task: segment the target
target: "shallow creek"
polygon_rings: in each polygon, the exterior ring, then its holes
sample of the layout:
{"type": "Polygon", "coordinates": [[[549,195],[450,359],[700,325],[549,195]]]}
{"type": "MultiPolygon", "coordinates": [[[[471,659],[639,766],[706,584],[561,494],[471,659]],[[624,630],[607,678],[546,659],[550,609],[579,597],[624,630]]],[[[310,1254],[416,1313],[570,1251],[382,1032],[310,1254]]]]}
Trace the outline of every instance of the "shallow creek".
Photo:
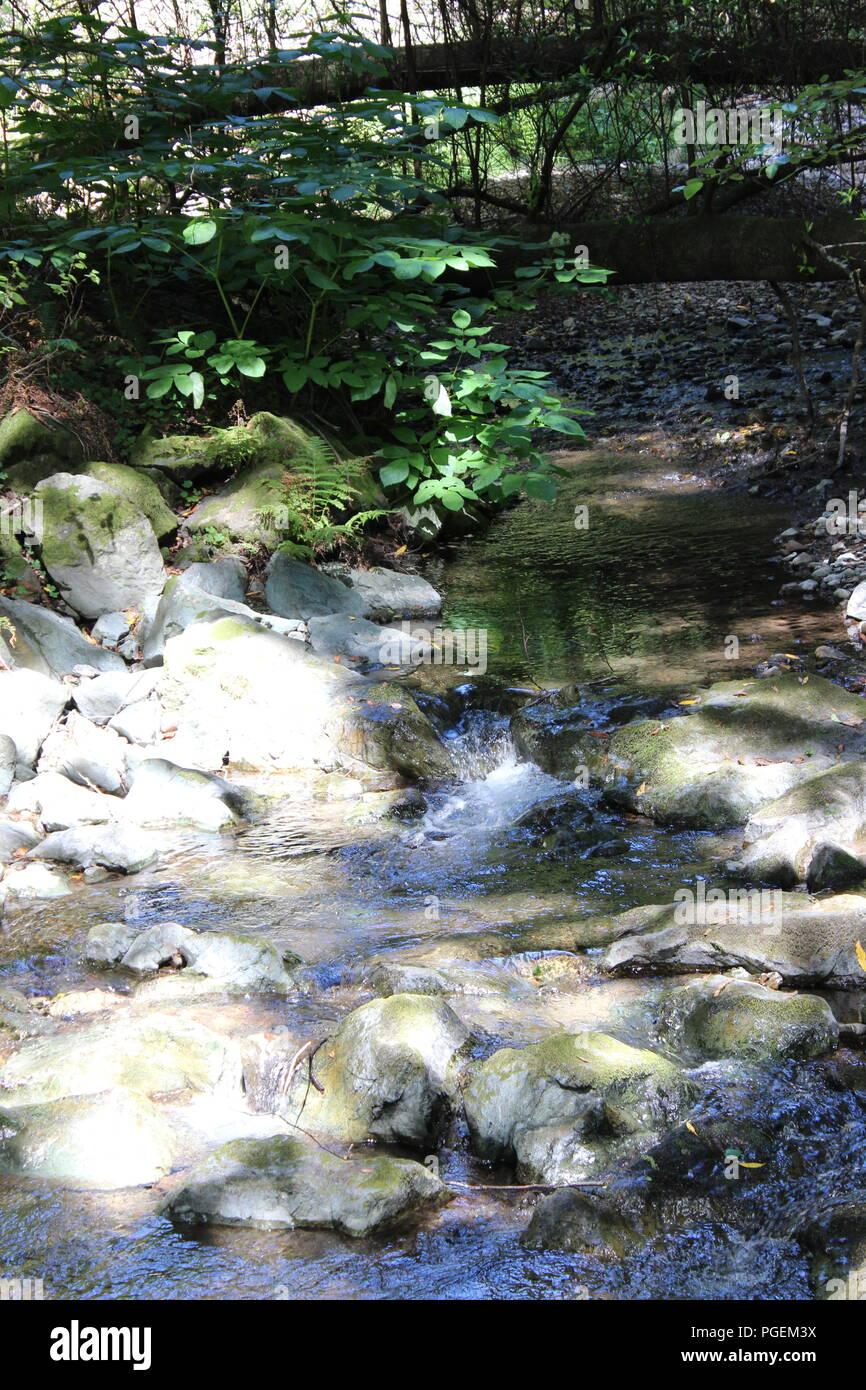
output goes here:
{"type": "MultiPolygon", "coordinates": [[[[84,933],[98,921],[178,921],[193,927],[259,931],[308,962],[308,991],[300,998],[195,999],[162,1004],[236,1036],[284,1025],[299,1039],[317,1038],[370,994],[361,979],[373,958],[455,960],[480,979],[514,954],[569,948],[569,924],[648,902],[661,902],[729,856],[729,838],[674,832],[600,809],[592,791],[579,796],[616,848],[608,855],[561,849],[520,821],[565,785],[517,759],[509,741],[507,712],[491,707],[473,670],[423,672],[422,687],[467,689],[439,709],[443,731],[461,749],[462,783],[428,790],[424,816],[403,825],[350,819],[314,775],[257,782],[267,801],[255,823],[233,836],[191,838],[184,850],[132,879],[80,887],[60,904],[20,911],[0,938],[0,980],[40,995],[107,985],[129,989],[123,975],[89,970],[80,959],[84,933]]],[[[432,1217],[386,1236],[355,1241],[325,1232],[273,1233],[215,1227],[182,1234],[154,1213],[157,1191],[94,1193],[0,1177],[0,1271],[40,1275],[48,1296],[80,1298],[809,1298],[809,1260],[791,1238],[785,1211],[864,1176],[866,1069],[849,1053],[808,1065],[782,1064],[737,1081],[744,1101],[786,1114],[787,1147],[799,1157],[737,1199],[755,1214],[732,1224],[695,1220],[685,1236],[663,1231],[623,1261],[529,1250],[520,1244],[535,1197],[471,1185],[514,1182],[512,1175],[473,1163],[456,1129],[439,1155],[443,1177],[461,1182],[456,1200],[432,1217]]],[[[445,598],[443,623],[487,631],[489,673],[516,687],[588,681],[600,707],[629,691],[667,690],[676,695],[747,668],[774,651],[805,651],[834,630],[834,614],[798,612],[777,603],[781,576],[766,559],[785,516],[768,504],[722,494],[651,454],[563,455],[570,473],[555,504],[525,503],[500,518],[483,537],[463,541],[426,570],[445,598]],[[740,640],[740,660],[726,658],[726,637],[740,640]],[[574,526],[581,506],[588,508],[586,529],[574,526]]],[[[589,952],[586,977],[527,991],[533,956],[514,986],[449,999],[476,1035],[479,1056],[502,1044],[535,1042],[553,1030],[598,1028],[647,1046],[653,981],[598,981],[589,952]]],[[[232,1135],[225,1114],[213,1119],[214,1144],[232,1135]]],[[[724,1081],[725,1064],[706,1064],[708,1084],[724,1081]]]]}

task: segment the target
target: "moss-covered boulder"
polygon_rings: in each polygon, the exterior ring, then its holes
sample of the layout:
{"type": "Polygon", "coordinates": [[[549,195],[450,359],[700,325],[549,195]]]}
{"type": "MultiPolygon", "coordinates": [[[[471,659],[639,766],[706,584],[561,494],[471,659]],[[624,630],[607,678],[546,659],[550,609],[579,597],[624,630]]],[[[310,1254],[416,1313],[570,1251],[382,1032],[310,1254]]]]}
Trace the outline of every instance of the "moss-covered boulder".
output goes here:
{"type": "Polygon", "coordinates": [[[24,409],[12,411],[0,421],[0,472],[6,472],[9,486],[19,491],[27,491],[43,479],[58,472],[71,470],[83,461],[84,451],[81,442],[73,431],[57,422],[35,415],[24,409]]]}
{"type": "Polygon", "coordinates": [[[110,487],[141,512],[148,519],[158,540],[164,541],[177,530],[178,519],[165,501],[157,485],[148,473],[126,465],[92,461],[79,470],[80,475],[94,478],[110,487]]]}
{"type": "Polygon", "coordinates": [[[64,472],[43,480],[34,490],[43,507],[42,562],[70,606],[85,617],[95,618],[104,613],[131,609],[141,611],[155,607],[165,582],[165,571],[156,536],[145,515],[105,482],[64,472]]]}
{"type": "MultiPolygon", "coordinates": [[[[850,843],[866,835],[866,762],[858,760],[842,762],[807,778],[782,796],[764,805],[749,818],[744,834],[745,847],[741,855],[730,866],[737,876],[790,889],[810,876],[812,860],[822,842],[832,839],[850,843]]],[[[858,874],[853,859],[846,869],[837,859],[836,872],[829,871],[824,887],[844,887],[866,876],[866,866],[858,874]]],[[[815,877],[819,876],[819,864],[815,865],[815,877]]]]}
{"type": "Polygon", "coordinates": [[[562,1034],[521,1049],[503,1048],[473,1068],[463,1097],[473,1150],[483,1159],[515,1163],[522,1178],[547,1182],[574,1182],[615,1160],[634,1155],[651,1144],[659,1131],[676,1122],[694,1100],[695,1088],[674,1063],[651,1051],[634,1048],[602,1033],[562,1034]]]}
{"type": "Polygon", "coordinates": [[[861,757],[866,751],[866,702],[829,681],[814,676],[805,680],[792,673],[764,680],[720,682],[696,694],[680,715],[593,729],[583,710],[553,712],[544,724],[526,714],[515,716],[513,727],[518,748],[552,773],[573,778],[575,765],[587,766],[611,804],[643,814],[662,823],[714,830],[745,822],[753,813],[843,757],[861,757]]]}
{"type": "Polygon", "coordinates": [[[343,752],[372,767],[393,769],[408,777],[423,779],[440,779],[456,776],[458,769],[451,752],[411,694],[403,687],[387,682],[369,682],[359,693],[331,726],[331,736],[343,752]]]}
{"type": "Polygon", "coordinates": [[[344,1159],[300,1137],[280,1136],[262,1140],[236,1140],[223,1146],[186,1176],[182,1186],[165,1201],[159,1211],[181,1226],[204,1225],[245,1226],[269,1230],[316,1228],[332,1229],[351,1236],[363,1236],[408,1216],[451,1200],[449,1190],[421,1163],[373,1153],[344,1159]]]}
{"type": "Polygon", "coordinates": [[[716,974],[665,993],[660,1000],[657,1024],[660,1040],[679,1050],[702,1057],[733,1057],[762,1061],[781,1057],[814,1058],[831,1049],[838,1043],[839,1029],[828,1003],[814,995],[790,994],[771,989],[755,981],[716,974]]]}
{"type": "Polygon", "coordinates": [[[412,994],[398,994],[373,1000],[350,1013],[313,1061],[314,1075],[322,1090],[310,1087],[305,1068],[301,1068],[282,1094],[281,1113],[291,1119],[304,1099],[304,1127],[352,1142],[371,1138],[426,1147],[434,1143],[450,1113],[458,1082],[459,1053],[468,1039],[467,1030],[448,1005],[441,1000],[412,994]]]}

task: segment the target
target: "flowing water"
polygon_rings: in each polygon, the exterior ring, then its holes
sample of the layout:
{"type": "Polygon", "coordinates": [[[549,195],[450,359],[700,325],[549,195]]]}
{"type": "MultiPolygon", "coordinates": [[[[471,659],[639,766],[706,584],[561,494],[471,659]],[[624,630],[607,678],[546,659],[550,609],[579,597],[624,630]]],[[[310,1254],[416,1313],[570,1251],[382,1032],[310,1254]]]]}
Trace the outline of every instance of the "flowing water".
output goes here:
{"type": "MultiPolygon", "coordinates": [[[[306,960],[309,992],[300,999],[184,1000],[176,1004],[209,1025],[239,1035],[284,1024],[299,1039],[318,1037],[366,996],[361,977],[373,959],[455,961],[482,987],[461,997],[460,1009],[486,1053],[501,1043],[533,1042],[555,1029],[605,1028],[629,1043],[648,1044],[653,982],[600,982],[588,966],[555,989],[527,990],[526,980],[549,951],[568,947],[571,923],[669,897],[731,853],[726,837],[672,832],[601,809],[594,793],[569,786],[518,760],[507,736],[508,716],[466,672],[436,672],[458,690],[430,705],[461,756],[464,780],[431,791],[422,817],[399,825],[345,818],[314,777],[268,779],[269,805],[253,826],[232,837],[191,836],[184,849],[129,882],[80,887],[60,904],[21,911],[0,938],[0,980],[40,994],[127,982],[83,968],[79,952],[87,927],[105,920],[179,921],[195,927],[257,931],[306,960]],[[571,837],[543,834],[546,810],[562,825],[564,809],[571,837]]],[[[797,1202],[816,1212],[862,1172],[866,1070],[853,1058],[737,1074],[735,1092],[786,1137],[777,1166],[733,1203],[730,1217],[694,1219],[685,1230],[660,1231],[636,1254],[620,1261],[528,1250],[519,1243],[534,1200],[527,1193],[470,1188],[511,1179],[472,1163],[456,1131],[440,1155],[443,1176],[468,1184],[446,1209],[412,1228],[360,1241],[321,1232],[271,1233],[211,1227],[183,1234],[155,1214],[152,1190],[84,1194],[33,1181],[0,1178],[0,1272],[42,1276],[49,1296],[80,1298],[808,1298],[808,1258],[792,1237],[797,1202]]],[[[778,604],[779,573],[765,560],[784,516],[766,504],[721,494],[649,453],[564,456],[569,472],[556,505],[523,503],[428,569],[445,596],[444,622],[489,631],[489,673],[517,686],[593,680],[587,697],[602,706],[622,697],[622,682],[636,691],[691,688],[751,664],[775,650],[798,651],[832,630],[832,615],[798,613],[778,604]],[[739,663],[725,656],[731,634],[742,643],[739,663]],[[588,507],[586,530],[574,526],[580,506],[588,507]]],[[[721,1062],[705,1068],[709,1086],[732,1087],[721,1062]]],[[[212,1117],[214,1143],[231,1130],[232,1117],[212,1117]]]]}

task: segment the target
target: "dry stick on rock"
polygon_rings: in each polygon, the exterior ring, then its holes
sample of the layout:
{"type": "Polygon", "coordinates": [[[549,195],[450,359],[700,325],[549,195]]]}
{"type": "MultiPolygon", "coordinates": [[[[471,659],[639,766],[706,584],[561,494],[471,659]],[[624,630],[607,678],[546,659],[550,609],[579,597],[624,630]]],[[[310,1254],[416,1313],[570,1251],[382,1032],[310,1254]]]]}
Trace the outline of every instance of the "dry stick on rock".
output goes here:
{"type": "Polygon", "coordinates": [[[790,328],[792,351],[792,361],[799,386],[807,407],[809,422],[809,429],[807,437],[811,437],[815,423],[815,413],[814,404],[803,369],[801,343],[797,314],[787,289],[777,281],[769,281],[770,285],[783,307],[790,328]]]}

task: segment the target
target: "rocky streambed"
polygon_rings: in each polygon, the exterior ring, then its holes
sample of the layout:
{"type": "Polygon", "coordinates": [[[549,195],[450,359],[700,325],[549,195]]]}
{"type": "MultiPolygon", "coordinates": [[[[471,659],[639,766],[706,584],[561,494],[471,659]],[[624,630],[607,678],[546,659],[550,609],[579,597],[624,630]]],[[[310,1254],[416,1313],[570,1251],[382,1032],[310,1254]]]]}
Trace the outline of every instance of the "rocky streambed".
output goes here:
{"type": "Polygon", "coordinates": [[[5,601],[17,631],[0,683],[3,783],[0,973],[0,1270],[43,1278],[48,1297],[825,1298],[847,1289],[866,1259],[864,984],[866,980],[866,799],[863,698],[820,674],[811,639],[834,633],[775,605],[779,580],[762,560],[781,518],[770,508],[749,511],[638,455],[615,466],[591,458],[552,511],[520,507],[426,575],[327,574],[283,557],[273,561],[256,602],[237,554],[198,560],[161,586],[147,624],[110,642],[87,641],[104,615],[62,615],[23,599],[5,601]],[[490,669],[381,664],[382,642],[430,621],[485,627],[490,669]],[[490,598],[512,573],[512,610],[490,598]],[[578,497],[594,521],[586,533],[573,526],[578,497]]]}

